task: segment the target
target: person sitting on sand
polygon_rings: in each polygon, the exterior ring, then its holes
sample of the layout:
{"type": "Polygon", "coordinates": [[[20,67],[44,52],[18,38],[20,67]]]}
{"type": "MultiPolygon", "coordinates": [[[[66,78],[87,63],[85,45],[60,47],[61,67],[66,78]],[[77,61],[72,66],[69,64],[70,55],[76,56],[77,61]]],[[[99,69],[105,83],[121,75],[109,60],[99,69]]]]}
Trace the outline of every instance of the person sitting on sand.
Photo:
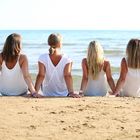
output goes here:
{"type": "Polygon", "coordinates": [[[87,96],[105,96],[107,93],[107,81],[113,93],[115,89],[115,86],[114,81],[112,77],[110,65],[109,61],[105,60],[104,58],[104,54],[103,49],[99,42],[95,41],[93,41],[89,43],[88,51],[87,56],[87,58],[84,58],[82,61],[82,66],[83,74],[82,79],[81,86],[79,94],[87,96]]]}
{"type": "Polygon", "coordinates": [[[41,55],[39,58],[38,62],[39,70],[36,80],[35,88],[38,93],[40,89],[42,86],[43,96],[67,96],[76,97],[80,97],[79,95],[75,94],[74,94],[72,77],[71,75],[72,63],[71,59],[69,59],[66,55],[62,54],[61,50],[62,44],[62,39],[61,35],[57,34],[51,34],[48,39],[48,45],[50,46],[49,53],[49,54],[46,53],[41,55]]]}
{"type": "Polygon", "coordinates": [[[117,96],[126,96],[139,97],[140,95],[140,40],[138,39],[131,39],[128,43],[126,50],[126,58],[122,58],[121,65],[120,77],[119,78],[117,82],[115,92],[114,94],[117,96]]]}
{"type": "Polygon", "coordinates": [[[28,70],[28,62],[27,58],[25,54],[21,54],[21,36],[18,34],[14,33],[10,35],[7,38],[2,51],[0,54],[0,69],[1,67],[0,74],[0,93],[1,95],[12,96],[24,95],[28,93],[28,87],[29,89],[32,95],[33,94],[36,92],[31,80],[28,70]]]}

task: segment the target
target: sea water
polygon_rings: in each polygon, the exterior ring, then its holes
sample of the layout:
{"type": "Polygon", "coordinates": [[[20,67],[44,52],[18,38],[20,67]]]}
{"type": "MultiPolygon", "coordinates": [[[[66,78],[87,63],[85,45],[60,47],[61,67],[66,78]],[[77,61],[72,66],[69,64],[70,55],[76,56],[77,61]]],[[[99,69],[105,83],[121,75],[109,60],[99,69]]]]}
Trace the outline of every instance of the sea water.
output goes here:
{"type": "Polygon", "coordinates": [[[29,62],[29,65],[30,73],[36,75],[38,71],[38,66],[37,68],[38,63],[38,59],[40,55],[44,53],[48,53],[49,45],[48,47],[47,42],[48,36],[52,33],[60,33],[63,37],[63,44],[62,51],[70,57],[73,61],[73,67],[72,74],[75,76],[80,76],[82,75],[82,71],[81,62],[84,57],[86,57],[87,53],[87,49],[89,42],[95,40],[100,42],[103,47],[105,55],[105,58],[110,61],[112,69],[112,74],[115,79],[117,79],[119,75],[119,70],[120,64],[122,57],[125,57],[125,52],[128,41],[132,38],[140,38],[140,31],[129,31],[97,30],[0,30],[0,52],[2,49],[7,36],[12,33],[17,33],[21,35],[22,37],[22,52],[26,54],[28,58],[29,62]]]}

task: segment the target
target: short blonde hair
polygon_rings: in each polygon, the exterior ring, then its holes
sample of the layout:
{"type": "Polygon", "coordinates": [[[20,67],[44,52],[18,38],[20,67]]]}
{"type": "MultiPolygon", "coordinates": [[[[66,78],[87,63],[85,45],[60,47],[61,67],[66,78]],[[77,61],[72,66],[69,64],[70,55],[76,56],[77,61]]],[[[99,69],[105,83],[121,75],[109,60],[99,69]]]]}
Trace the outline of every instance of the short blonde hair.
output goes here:
{"type": "Polygon", "coordinates": [[[128,43],[126,50],[127,59],[128,67],[132,68],[136,68],[134,69],[139,68],[140,68],[140,40],[138,39],[131,39],[128,43]]]}
{"type": "Polygon", "coordinates": [[[95,41],[93,41],[89,43],[88,51],[87,56],[88,72],[88,74],[92,76],[93,79],[96,79],[97,78],[99,73],[101,69],[102,64],[103,66],[104,60],[104,52],[102,47],[99,42],[95,41]]]}

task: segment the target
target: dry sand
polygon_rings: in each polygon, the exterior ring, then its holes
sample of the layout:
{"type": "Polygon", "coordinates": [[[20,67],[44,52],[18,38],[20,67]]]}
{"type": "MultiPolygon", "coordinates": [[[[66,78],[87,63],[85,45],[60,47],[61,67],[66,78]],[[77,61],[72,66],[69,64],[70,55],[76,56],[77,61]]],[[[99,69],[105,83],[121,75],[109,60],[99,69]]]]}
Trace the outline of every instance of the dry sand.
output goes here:
{"type": "Polygon", "coordinates": [[[0,97],[0,140],[140,140],[140,98],[124,98],[94,97],[86,97],[78,99],[68,98],[50,98],[38,99],[19,97],[0,97]]]}

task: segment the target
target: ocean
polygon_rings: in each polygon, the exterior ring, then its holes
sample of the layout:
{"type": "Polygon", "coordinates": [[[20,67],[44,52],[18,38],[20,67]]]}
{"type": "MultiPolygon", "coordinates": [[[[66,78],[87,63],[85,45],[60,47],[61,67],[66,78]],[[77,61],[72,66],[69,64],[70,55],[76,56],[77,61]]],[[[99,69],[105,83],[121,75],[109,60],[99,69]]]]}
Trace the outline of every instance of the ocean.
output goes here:
{"type": "Polygon", "coordinates": [[[103,47],[105,55],[105,58],[110,61],[112,69],[112,74],[115,80],[119,77],[119,70],[120,64],[122,57],[125,57],[125,52],[128,41],[132,38],[140,38],[140,31],[129,31],[97,30],[0,30],[0,50],[2,50],[3,46],[4,43],[7,36],[12,33],[17,33],[21,35],[22,37],[22,46],[23,44],[22,52],[23,52],[27,55],[29,62],[29,69],[31,74],[36,75],[38,71],[38,60],[39,56],[43,53],[47,53],[48,51],[49,46],[47,44],[47,40],[48,36],[52,33],[59,33],[62,35],[63,39],[63,44],[62,51],[70,57],[73,61],[73,67],[72,72],[73,76],[82,76],[82,71],[81,62],[84,57],[86,57],[87,49],[89,42],[95,40],[99,41],[103,47]]]}

